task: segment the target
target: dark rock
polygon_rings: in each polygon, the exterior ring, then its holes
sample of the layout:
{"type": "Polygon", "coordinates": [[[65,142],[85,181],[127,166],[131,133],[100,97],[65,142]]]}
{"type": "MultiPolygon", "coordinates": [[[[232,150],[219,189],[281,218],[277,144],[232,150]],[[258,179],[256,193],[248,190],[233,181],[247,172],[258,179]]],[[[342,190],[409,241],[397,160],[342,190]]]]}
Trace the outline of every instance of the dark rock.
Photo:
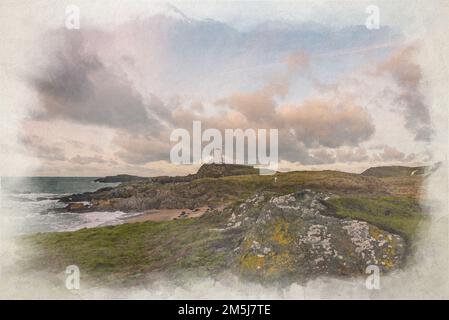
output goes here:
{"type": "Polygon", "coordinates": [[[111,183],[118,183],[134,181],[140,181],[148,179],[148,178],[137,176],[130,175],[124,174],[119,174],[121,175],[112,176],[108,176],[101,178],[95,179],[94,182],[111,183]]]}
{"type": "Polygon", "coordinates": [[[144,178],[135,176],[121,175],[97,179],[96,181],[107,182],[124,182],[116,187],[108,187],[102,188],[94,192],[89,192],[56,198],[62,202],[66,203],[73,202],[83,202],[87,201],[92,203],[91,210],[97,210],[101,211],[112,210],[119,210],[127,212],[162,208],[171,209],[187,208],[192,210],[213,200],[220,200],[217,195],[212,190],[208,190],[206,186],[199,184],[194,185],[189,183],[196,179],[203,178],[216,178],[225,176],[249,174],[255,174],[259,171],[252,167],[243,165],[221,164],[203,164],[196,174],[192,174],[185,176],[163,176],[148,178],[144,178]],[[170,188],[164,188],[164,185],[170,185],[170,188]]]}
{"type": "Polygon", "coordinates": [[[87,192],[85,193],[79,194],[75,194],[68,196],[61,197],[59,198],[54,198],[62,202],[66,202],[64,203],[71,202],[79,202],[90,201],[92,193],[93,192],[87,192]]]}

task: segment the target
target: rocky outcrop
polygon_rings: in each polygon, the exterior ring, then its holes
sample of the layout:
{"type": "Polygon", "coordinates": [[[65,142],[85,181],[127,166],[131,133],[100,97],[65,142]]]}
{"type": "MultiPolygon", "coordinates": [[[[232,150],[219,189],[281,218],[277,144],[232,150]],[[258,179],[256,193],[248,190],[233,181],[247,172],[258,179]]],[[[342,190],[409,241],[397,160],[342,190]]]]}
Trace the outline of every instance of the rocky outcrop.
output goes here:
{"type": "Polygon", "coordinates": [[[113,183],[132,182],[139,181],[155,183],[159,184],[178,183],[190,182],[196,179],[207,178],[215,178],[229,176],[247,175],[254,174],[259,174],[258,169],[251,167],[253,166],[229,164],[217,164],[214,163],[210,164],[203,164],[195,174],[191,174],[184,176],[159,176],[146,178],[142,177],[123,174],[114,176],[108,176],[103,178],[99,178],[93,181],[107,183],[113,183]]]}
{"type": "Polygon", "coordinates": [[[304,190],[300,192],[281,196],[275,196],[268,194],[259,194],[252,197],[235,209],[221,232],[242,232],[242,239],[240,245],[234,249],[236,256],[236,268],[240,274],[251,279],[258,279],[282,281],[284,279],[289,281],[293,278],[299,281],[305,281],[318,276],[328,275],[333,276],[362,275],[368,265],[377,265],[382,271],[387,272],[400,266],[405,250],[405,241],[399,236],[388,232],[362,221],[334,217],[325,200],[333,195],[304,190]]]}
{"type": "Polygon", "coordinates": [[[253,168],[252,166],[231,164],[217,164],[213,163],[211,164],[204,164],[198,169],[197,173],[184,176],[161,176],[149,178],[150,182],[161,184],[190,182],[197,179],[206,178],[216,178],[229,176],[250,175],[259,173],[258,169],[253,168]]]}
{"type": "MultiPolygon", "coordinates": [[[[108,279],[136,279],[136,273],[142,279],[153,272],[163,273],[172,278],[196,276],[207,277],[219,277],[230,272],[247,280],[276,285],[303,283],[321,276],[338,277],[350,277],[365,276],[366,268],[371,265],[378,266],[384,274],[401,267],[406,257],[408,243],[392,229],[385,230],[366,222],[352,218],[344,218],[338,214],[334,202],[343,198],[337,192],[312,190],[308,188],[296,187],[297,192],[280,193],[272,191],[257,191],[237,201],[215,210],[210,208],[197,218],[191,218],[181,211],[177,219],[159,224],[153,222],[116,226],[113,233],[110,229],[100,228],[90,229],[69,237],[49,234],[53,240],[55,236],[59,241],[30,241],[39,248],[31,250],[39,253],[37,259],[45,267],[50,259],[58,260],[57,271],[73,261],[79,261],[87,275],[103,276],[108,279]],[[99,254],[96,249],[100,238],[108,247],[99,254]],[[65,248],[78,246],[81,240],[84,244],[74,255],[65,248]],[[134,261],[127,266],[128,274],[124,275],[122,261],[134,261]],[[105,258],[112,263],[103,270],[105,258]],[[113,278],[114,271],[121,275],[113,278]],[[135,236],[140,241],[133,241],[135,236]],[[59,253],[54,254],[55,247],[59,253]],[[136,254],[141,256],[135,260],[136,254]]],[[[95,194],[89,203],[82,202],[69,204],[68,210],[96,210],[100,208],[139,207],[196,206],[199,200],[211,205],[215,202],[208,198],[215,182],[211,185],[197,184],[197,189],[185,190],[183,184],[168,187],[151,189],[139,189],[139,185],[125,185],[95,194]],[[174,191],[175,186],[181,188],[174,191]]],[[[44,239],[47,235],[36,235],[37,239],[44,239]]],[[[391,212],[388,217],[394,218],[395,212],[391,212]]],[[[214,195],[221,194],[213,190],[214,195]]],[[[31,265],[36,266],[36,260],[31,265]]]]}
{"type": "Polygon", "coordinates": [[[187,208],[192,209],[207,205],[211,205],[215,202],[220,202],[224,195],[212,190],[208,189],[207,185],[197,184],[172,184],[162,185],[150,183],[143,185],[140,183],[130,183],[120,185],[114,188],[104,188],[94,192],[89,192],[61,197],[60,201],[68,204],[64,209],[72,211],[84,212],[89,211],[112,211],[135,212],[153,209],[178,209],[187,208]],[[78,202],[87,202],[91,205],[83,207],[78,210],[74,209],[69,205],[78,202]]]}
{"type": "Polygon", "coordinates": [[[257,174],[259,173],[258,169],[246,165],[226,164],[216,164],[205,164],[200,167],[196,174],[196,178],[215,178],[229,176],[249,175],[253,174],[257,174]]]}
{"type": "MultiPolygon", "coordinates": [[[[223,197],[223,193],[210,190],[207,185],[191,183],[195,180],[203,178],[217,178],[229,176],[233,176],[246,175],[258,173],[258,170],[252,167],[243,165],[221,164],[205,164],[200,167],[197,173],[185,176],[163,176],[148,178],[144,178],[136,177],[137,181],[130,181],[114,187],[110,187],[102,188],[94,192],[87,192],[80,194],[75,194],[59,198],[60,201],[65,203],[84,202],[90,202],[90,206],[72,206],[68,205],[65,210],[83,212],[88,211],[114,211],[118,210],[128,212],[163,208],[167,209],[188,208],[193,209],[200,206],[209,205],[211,201],[221,201],[223,197]]],[[[232,193],[235,191],[231,190],[227,193],[232,193]]],[[[107,182],[112,182],[110,178],[107,182]]]]}

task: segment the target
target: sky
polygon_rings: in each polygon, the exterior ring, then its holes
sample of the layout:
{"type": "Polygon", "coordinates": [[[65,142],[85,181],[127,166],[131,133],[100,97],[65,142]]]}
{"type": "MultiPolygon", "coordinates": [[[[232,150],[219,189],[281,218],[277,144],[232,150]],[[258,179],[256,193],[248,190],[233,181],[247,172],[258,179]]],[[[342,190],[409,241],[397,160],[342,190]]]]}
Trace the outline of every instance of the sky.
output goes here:
{"type": "Polygon", "coordinates": [[[2,175],[73,176],[98,176],[125,173],[145,176],[186,174],[196,171],[196,165],[175,165],[170,163],[170,133],[177,128],[191,129],[193,120],[200,120],[204,128],[279,129],[279,170],[304,170],[333,169],[358,172],[372,166],[396,164],[410,166],[434,163],[442,158],[434,147],[445,143],[446,136],[440,133],[441,121],[432,85],[436,76],[434,56],[427,51],[439,41],[439,22],[447,7],[447,3],[437,2],[434,8],[404,1],[385,2],[273,1],[185,1],[161,2],[137,1],[126,2],[88,1],[2,1],[0,28],[5,34],[0,52],[2,111],[2,175]],[[80,8],[80,29],[72,30],[65,28],[66,7],[69,3],[80,8]],[[367,5],[379,6],[380,20],[379,30],[365,27],[367,5]]]}

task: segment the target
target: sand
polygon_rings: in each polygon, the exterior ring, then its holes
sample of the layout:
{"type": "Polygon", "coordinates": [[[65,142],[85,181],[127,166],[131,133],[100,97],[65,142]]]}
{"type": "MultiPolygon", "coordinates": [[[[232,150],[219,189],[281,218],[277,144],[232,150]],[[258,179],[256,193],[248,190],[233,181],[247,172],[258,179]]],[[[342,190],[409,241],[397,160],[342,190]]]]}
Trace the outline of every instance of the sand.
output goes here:
{"type": "Polygon", "coordinates": [[[134,223],[148,221],[166,221],[178,219],[189,218],[197,218],[203,215],[210,207],[205,206],[191,210],[192,209],[164,209],[150,210],[146,211],[140,215],[132,217],[125,219],[125,223],[134,223]]]}

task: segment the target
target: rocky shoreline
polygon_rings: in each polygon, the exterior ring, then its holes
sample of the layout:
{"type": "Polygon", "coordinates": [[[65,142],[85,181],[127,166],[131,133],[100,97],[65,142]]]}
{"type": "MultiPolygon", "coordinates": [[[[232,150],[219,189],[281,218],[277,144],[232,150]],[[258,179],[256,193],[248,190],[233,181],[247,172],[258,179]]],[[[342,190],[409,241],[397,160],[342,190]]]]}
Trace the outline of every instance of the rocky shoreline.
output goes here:
{"type": "MultiPolygon", "coordinates": [[[[425,220],[425,214],[419,205],[419,188],[423,179],[420,175],[404,176],[392,177],[376,177],[333,171],[298,172],[278,173],[274,176],[261,176],[257,174],[228,175],[232,168],[220,169],[219,165],[202,167],[192,180],[171,182],[156,182],[149,179],[121,183],[117,186],[59,198],[67,206],[61,210],[81,214],[91,211],[117,211],[142,213],[127,220],[125,225],[76,231],[71,237],[60,239],[58,235],[42,235],[39,243],[46,243],[46,237],[59,239],[48,242],[52,249],[35,248],[45,262],[52,251],[75,245],[78,235],[83,238],[83,250],[79,251],[81,261],[89,259],[84,268],[96,274],[102,269],[101,258],[92,254],[97,251],[96,238],[112,246],[101,250],[125,263],[131,277],[136,278],[133,270],[146,270],[142,276],[159,271],[174,276],[190,274],[213,277],[223,272],[230,272],[252,281],[281,283],[304,282],[320,276],[349,277],[364,275],[366,267],[374,264],[383,272],[390,272],[402,267],[411,251],[410,246],[421,222],[425,220]],[[137,265],[127,265],[128,259],[136,259],[134,249],[140,252],[137,265]]],[[[125,267],[120,264],[109,264],[105,274],[119,272],[125,267]]],[[[61,264],[71,262],[75,257],[66,257],[62,250],[58,256],[61,264]]]]}
{"type": "Polygon", "coordinates": [[[121,181],[123,177],[130,177],[130,180],[125,179],[122,184],[116,187],[109,187],[101,188],[94,192],[88,192],[61,197],[56,199],[68,205],[61,211],[80,212],[118,210],[126,212],[139,211],[155,209],[179,209],[183,208],[194,209],[199,206],[208,205],[207,201],[218,197],[201,197],[200,193],[207,192],[203,187],[190,184],[196,180],[209,178],[214,179],[222,177],[238,176],[243,175],[254,175],[258,174],[258,170],[252,167],[242,165],[220,164],[204,164],[199,169],[197,173],[184,176],[162,176],[147,178],[133,176],[121,175],[97,179],[94,181],[113,182],[121,181]],[[185,191],[182,190],[184,185],[185,191]]]}

